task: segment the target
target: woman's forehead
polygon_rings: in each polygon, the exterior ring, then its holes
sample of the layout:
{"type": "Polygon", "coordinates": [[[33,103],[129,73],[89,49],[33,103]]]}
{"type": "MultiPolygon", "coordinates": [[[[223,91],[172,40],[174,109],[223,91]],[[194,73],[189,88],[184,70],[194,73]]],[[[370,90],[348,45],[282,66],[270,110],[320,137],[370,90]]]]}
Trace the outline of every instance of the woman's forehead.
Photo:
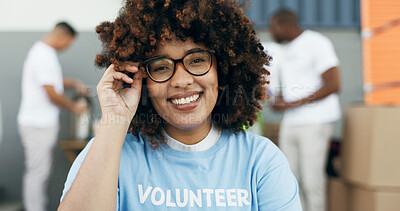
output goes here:
{"type": "Polygon", "coordinates": [[[172,57],[170,58],[176,57],[180,58],[182,56],[187,52],[193,49],[202,49],[207,50],[209,49],[202,44],[200,43],[195,43],[192,38],[188,38],[184,41],[178,39],[174,39],[170,40],[163,44],[161,43],[157,44],[157,48],[153,55],[154,56],[160,56],[162,55],[172,57]]]}

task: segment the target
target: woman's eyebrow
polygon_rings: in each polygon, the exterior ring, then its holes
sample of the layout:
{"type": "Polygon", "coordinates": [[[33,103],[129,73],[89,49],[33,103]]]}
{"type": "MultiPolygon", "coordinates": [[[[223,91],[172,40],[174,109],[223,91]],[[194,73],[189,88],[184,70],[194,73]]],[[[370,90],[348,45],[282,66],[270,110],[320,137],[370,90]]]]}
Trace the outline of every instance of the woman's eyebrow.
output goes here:
{"type": "MultiPolygon", "coordinates": [[[[205,49],[197,47],[195,48],[193,48],[185,51],[184,56],[185,56],[191,53],[205,50],[205,49]]],[[[164,52],[163,54],[157,55],[149,59],[149,60],[152,59],[165,58],[169,58],[171,57],[166,54],[164,52]]]]}
{"type": "Polygon", "coordinates": [[[195,52],[199,51],[203,51],[205,49],[199,48],[192,48],[194,49],[187,50],[185,53],[185,55],[195,52]]]}

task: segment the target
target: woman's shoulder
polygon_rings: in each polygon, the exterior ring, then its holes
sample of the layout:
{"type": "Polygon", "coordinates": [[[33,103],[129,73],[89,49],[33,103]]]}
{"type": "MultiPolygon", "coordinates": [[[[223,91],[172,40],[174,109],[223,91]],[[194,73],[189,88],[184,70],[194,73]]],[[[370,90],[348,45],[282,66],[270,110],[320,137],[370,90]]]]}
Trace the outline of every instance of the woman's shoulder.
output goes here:
{"type": "MultiPolygon", "coordinates": [[[[145,144],[143,139],[141,135],[137,134],[127,133],[122,150],[131,148],[143,147],[145,144]]],[[[83,158],[84,159],[85,157],[92,145],[95,140],[96,137],[92,137],[88,142],[85,147],[81,152],[79,156],[83,158]]],[[[112,140],[111,141],[112,143],[112,140]]]]}
{"type": "Polygon", "coordinates": [[[232,131],[230,139],[236,139],[239,144],[247,145],[259,148],[260,147],[264,148],[265,147],[276,149],[278,149],[274,143],[268,138],[248,131],[244,131],[244,132],[233,133],[232,131]]]}
{"type": "Polygon", "coordinates": [[[238,149],[247,153],[252,157],[261,162],[266,162],[266,163],[279,165],[283,163],[287,162],[285,157],[278,147],[269,139],[266,137],[246,131],[245,132],[231,133],[230,138],[230,143],[236,144],[238,149]]]}
{"type": "Polygon", "coordinates": [[[136,134],[131,133],[127,133],[124,143],[122,151],[123,150],[135,149],[139,148],[143,149],[143,147],[146,147],[145,138],[141,134],[140,132],[136,134]]]}

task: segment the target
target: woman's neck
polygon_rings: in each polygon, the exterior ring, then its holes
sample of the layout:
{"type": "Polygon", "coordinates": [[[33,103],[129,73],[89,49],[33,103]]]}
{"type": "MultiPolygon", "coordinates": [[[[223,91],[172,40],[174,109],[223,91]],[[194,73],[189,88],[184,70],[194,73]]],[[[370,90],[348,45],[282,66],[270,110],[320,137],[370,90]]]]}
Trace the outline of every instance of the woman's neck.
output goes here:
{"type": "Polygon", "coordinates": [[[186,129],[188,130],[178,128],[173,126],[174,125],[166,124],[164,127],[164,129],[169,136],[182,143],[188,145],[192,145],[197,143],[204,139],[207,136],[211,129],[212,124],[211,122],[211,118],[208,118],[207,120],[197,127],[192,129],[186,129]]]}

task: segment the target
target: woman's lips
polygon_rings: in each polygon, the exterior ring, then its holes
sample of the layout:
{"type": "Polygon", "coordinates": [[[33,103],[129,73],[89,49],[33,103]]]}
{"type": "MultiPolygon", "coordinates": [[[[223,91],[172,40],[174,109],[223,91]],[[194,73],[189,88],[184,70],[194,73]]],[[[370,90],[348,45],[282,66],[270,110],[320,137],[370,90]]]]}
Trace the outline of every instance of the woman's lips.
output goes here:
{"type": "Polygon", "coordinates": [[[185,111],[191,110],[197,107],[198,103],[201,99],[203,94],[203,92],[198,92],[200,93],[192,93],[188,94],[176,95],[178,97],[174,98],[170,98],[169,97],[168,102],[172,104],[174,108],[178,110],[185,111]]]}
{"type": "Polygon", "coordinates": [[[199,93],[196,93],[192,95],[186,95],[186,97],[175,98],[171,98],[170,100],[173,104],[178,105],[188,104],[197,100],[198,100],[198,99],[200,95],[199,93]]]}

